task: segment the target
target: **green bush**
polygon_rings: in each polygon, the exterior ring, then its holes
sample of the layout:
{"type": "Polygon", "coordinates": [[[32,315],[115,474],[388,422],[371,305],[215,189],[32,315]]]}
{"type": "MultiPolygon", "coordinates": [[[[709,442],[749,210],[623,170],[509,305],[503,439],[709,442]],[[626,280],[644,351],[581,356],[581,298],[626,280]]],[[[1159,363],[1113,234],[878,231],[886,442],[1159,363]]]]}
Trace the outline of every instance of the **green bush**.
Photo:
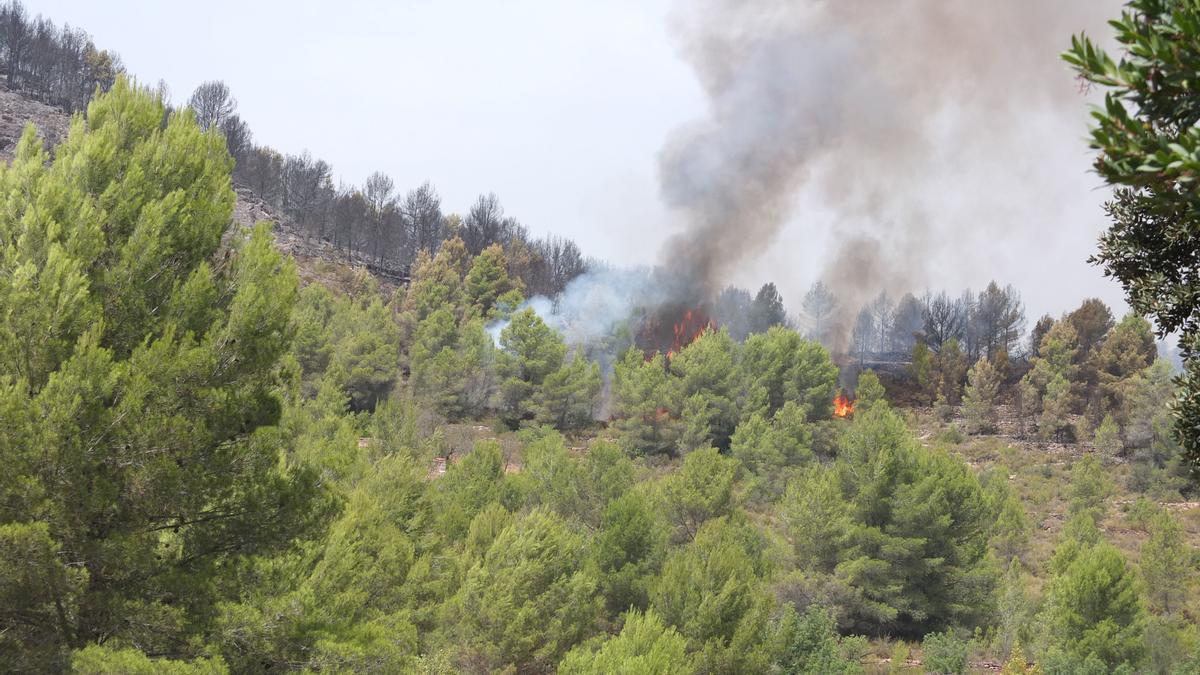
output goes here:
{"type": "Polygon", "coordinates": [[[926,636],[922,643],[923,663],[926,672],[931,674],[944,675],[958,675],[967,672],[969,643],[948,633],[932,633],[926,636]]]}

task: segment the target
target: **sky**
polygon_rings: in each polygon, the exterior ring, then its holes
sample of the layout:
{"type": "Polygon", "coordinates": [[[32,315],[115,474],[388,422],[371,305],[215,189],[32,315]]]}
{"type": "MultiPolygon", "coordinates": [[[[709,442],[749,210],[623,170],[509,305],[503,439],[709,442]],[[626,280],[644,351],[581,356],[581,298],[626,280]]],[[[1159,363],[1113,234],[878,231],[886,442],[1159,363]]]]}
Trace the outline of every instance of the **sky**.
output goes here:
{"type": "MultiPolygon", "coordinates": [[[[682,228],[681,216],[665,207],[659,189],[659,151],[676,128],[707,116],[709,103],[694,70],[683,57],[672,20],[690,7],[665,0],[417,2],[280,0],[173,2],[152,0],[26,0],[30,12],[86,29],[100,47],[118,51],[128,71],[146,85],[164,80],[175,103],[183,103],[201,81],[220,78],[230,86],[257,141],[289,154],[306,150],[332,164],[336,179],[358,184],[376,169],[390,175],[402,191],[431,180],[449,211],[464,212],[478,194],[495,191],[508,212],[537,235],[556,233],[575,239],[587,255],[624,265],[649,264],[670,257],[667,238],[682,228]]],[[[926,285],[956,293],[964,287],[979,289],[992,279],[1018,287],[1031,320],[1044,313],[1061,314],[1091,295],[1104,299],[1119,315],[1125,308],[1119,287],[1086,262],[1105,223],[1101,206],[1107,194],[1089,171],[1091,157],[1085,141],[1088,101],[1080,94],[1077,105],[1038,111],[1023,120],[1013,142],[980,158],[961,146],[938,152],[937,180],[924,186],[938,194],[935,235],[954,245],[935,245],[920,277],[926,285]]],[[[838,238],[838,209],[817,189],[801,189],[784,228],[765,253],[748,262],[729,280],[754,289],[765,281],[775,281],[793,312],[838,238]]],[[[1117,2],[1097,0],[1095,13],[1081,19],[1082,27],[1102,26],[1117,2]]],[[[1054,87],[1077,87],[1064,65],[1054,87]]],[[[1060,45],[1043,45],[1050,60],[1070,37],[1065,34],[1060,45]]],[[[888,173],[889,166],[863,165],[862,172],[888,173]]]]}

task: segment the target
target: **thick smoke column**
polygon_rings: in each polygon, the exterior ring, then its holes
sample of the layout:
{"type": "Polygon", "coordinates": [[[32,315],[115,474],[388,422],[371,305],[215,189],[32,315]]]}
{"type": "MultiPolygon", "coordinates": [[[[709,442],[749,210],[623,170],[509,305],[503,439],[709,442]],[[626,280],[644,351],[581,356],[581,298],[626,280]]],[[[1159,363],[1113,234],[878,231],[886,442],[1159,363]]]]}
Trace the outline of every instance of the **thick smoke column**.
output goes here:
{"type": "MultiPolygon", "coordinates": [[[[800,193],[811,190],[836,216],[835,250],[822,257],[826,265],[820,276],[836,289],[842,310],[850,314],[881,289],[896,293],[922,288],[927,279],[922,267],[939,251],[964,239],[936,216],[945,217],[957,170],[990,166],[992,171],[1016,170],[988,157],[1011,152],[1032,112],[1080,106],[1079,91],[1057,56],[1072,34],[1086,28],[1095,33],[1118,8],[1120,0],[1009,0],[1005,2],[967,2],[963,0],[694,0],[681,5],[672,20],[682,56],[692,65],[709,100],[709,116],[675,132],[659,156],[663,198],[684,217],[687,226],[665,244],[664,265],[698,294],[710,294],[728,282],[733,272],[764,253],[790,218],[800,193]]],[[[1001,214],[985,214],[958,227],[1039,227],[1039,223],[1003,223],[1001,214]]],[[[839,318],[847,334],[853,315],[839,318]]]]}

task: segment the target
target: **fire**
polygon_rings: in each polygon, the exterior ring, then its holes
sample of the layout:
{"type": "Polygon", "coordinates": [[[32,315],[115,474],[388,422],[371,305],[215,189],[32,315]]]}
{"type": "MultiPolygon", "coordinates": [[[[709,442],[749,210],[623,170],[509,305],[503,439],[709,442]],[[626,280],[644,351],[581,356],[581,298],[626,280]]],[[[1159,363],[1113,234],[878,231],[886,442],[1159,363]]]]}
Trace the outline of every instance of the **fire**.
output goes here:
{"type": "Polygon", "coordinates": [[[657,354],[664,354],[668,361],[709,330],[716,330],[717,326],[710,318],[709,308],[704,304],[689,307],[683,304],[673,303],[662,305],[646,313],[642,318],[635,342],[642,350],[648,362],[657,354]]]}
{"type": "Polygon", "coordinates": [[[699,338],[707,331],[716,329],[715,323],[710,319],[699,309],[687,309],[679,321],[674,324],[672,347],[667,353],[668,359],[672,358],[680,351],[699,338]]]}
{"type": "Polygon", "coordinates": [[[840,418],[844,418],[853,414],[854,410],[854,401],[850,400],[843,392],[839,392],[833,401],[834,407],[834,416],[840,418]]]}

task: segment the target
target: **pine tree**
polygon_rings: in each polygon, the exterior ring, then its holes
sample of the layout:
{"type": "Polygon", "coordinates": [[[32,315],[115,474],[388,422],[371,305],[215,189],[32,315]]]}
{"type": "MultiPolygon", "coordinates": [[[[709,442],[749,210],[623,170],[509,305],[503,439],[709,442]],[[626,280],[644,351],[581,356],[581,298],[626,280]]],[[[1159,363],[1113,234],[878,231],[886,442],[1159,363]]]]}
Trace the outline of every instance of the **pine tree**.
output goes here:
{"type": "Polygon", "coordinates": [[[513,292],[519,297],[521,283],[508,277],[507,263],[503,249],[499,244],[493,244],[482,251],[473,261],[463,281],[464,300],[471,306],[476,314],[489,320],[495,317],[501,306],[514,300],[513,292]],[[506,302],[500,302],[503,297],[506,302]]]}
{"type": "Polygon", "coordinates": [[[422,321],[438,310],[463,306],[464,293],[463,280],[467,273],[470,259],[461,239],[455,237],[442,243],[436,255],[432,256],[424,250],[419,253],[414,263],[411,283],[405,296],[405,309],[413,314],[417,322],[422,321]]]}
{"type": "Polygon", "coordinates": [[[1143,317],[1130,313],[1108,333],[1104,340],[1093,352],[1089,365],[1096,374],[1096,382],[1104,411],[1115,414],[1118,424],[1126,424],[1127,401],[1133,392],[1133,382],[1135,377],[1157,359],[1157,351],[1151,326],[1143,317]]]}
{"type": "Polygon", "coordinates": [[[923,667],[927,673],[941,675],[960,675],[967,672],[968,662],[968,644],[949,633],[932,633],[925,636],[922,642],[923,667]]]}
{"type": "MultiPolygon", "coordinates": [[[[816,342],[803,339],[798,332],[776,325],[765,333],[752,335],[747,339],[743,347],[740,367],[747,386],[760,386],[766,393],[768,407],[764,414],[772,415],[790,400],[807,407],[810,421],[827,420],[832,413],[832,404],[837,384],[838,372],[826,349],[816,342]]],[[[751,410],[743,410],[743,416],[748,416],[751,410]]]]}
{"type": "Polygon", "coordinates": [[[477,416],[489,401],[493,390],[492,367],[494,352],[489,335],[484,330],[480,319],[474,318],[462,325],[457,324],[451,308],[442,308],[433,312],[417,325],[410,351],[411,373],[410,383],[416,396],[432,405],[434,409],[452,419],[460,419],[477,416]]]}
{"type": "Polygon", "coordinates": [[[686,653],[686,639],[672,627],[666,624],[653,611],[641,612],[634,610],[626,614],[623,627],[619,634],[606,640],[593,652],[585,646],[578,647],[567,654],[557,670],[562,675],[597,675],[651,673],[662,675],[687,675],[694,672],[686,653]]]}
{"type": "Polygon", "coordinates": [[[690,543],[672,553],[664,564],[661,579],[652,596],[651,608],[687,639],[690,652],[696,653],[697,669],[703,672],[764,672],[769,664],[770,653],[761,646],[767,627],[771,599],[762,586],[759,574],[764,568],[757,533],[743,523],[731,523],[725,517],[706,522],[690,543]]]}
{"type": "Polygon", "coordinates": [[[547,506],[564,518],[582,523],[592,528],[598,527],[608,504],[626,492],[634,481],[634,463],[614,444],[604,441],[595,442],[582,458],[575,458],[567,449],[564,436],[544,427],[533,427],[520,434],[526,443],[522,453],[524,466],[520,474],[510,477],[518,486],[517,492],[523,495],[527,504],[547,506]]]}
{"type": "Polygon", "coordinates": [[[1101,423],[1096,429],[1094,439],[1094,445],[1097,451],[1106,463],[1112,463],[1124,449],[1124,445],[1119,427],[1111,414],[1106,414],[1101,423]]]}
{"type": "Polygon", "coordinates": [[[1093,455],[1087,454],[1075,462],[1071,471],[1071,479],[1068,487],[1069,513],[1073,516],[1084,514],[1088,515],[1098,523],[1107,512],[1108,505],[1107,501],[1113,490],[1112,482],[1102,465],[1093,455]]]}
{"type": "Polygon", "coordinates": [[[971,433],[986,433],[996,430],[996,412],[995,407],[999,393],[1000,381],[999,374],[986,358],[981,357],[968,373],[968,383],[964,398],[964,414],[966,418],[968,429],[971,433]]]}
{"type": "Polygon", "coordinates": [[[771,485],[772,481],[785,467],[784,456],[771,437],[771,425],[758,414],[754,414],[750,418],[739,425],[731,440],[731,456],[740,463],[746,475],[744,482],[748,488],[751,498],[758,499],[769,497],[772,492],[771,485]]]}
{"type": "Polygon", "coordinates": [[[1020,500],[1015,494],[1007,493],[1000,503],[993,528],[992,539],[992,545],[999,560],[1005,560],[1024,555],[1028,548],[1031,527],[1028,517],[1020,500]]]}
{"type": "Polygon", "coordinates": [[[605,598],[608,611],[613,614],[632,608],[644,609],[648,606],[651,589],[655,586],[667,547],[668,529],[655,502],[641,491],[631,491],[611,501],[604,511],[599,530],[591,548],[591,556],[598,569],[601,592],[605,598]]]}
{"type": "Polygon", "coordinates": [[[841,488],[834,473],[815,466],[807,468],[789,483],[782,505],[781,513],[799,568],[833,571],[840,561],[844,545],[843,538],[849,527],[850,509],[841,493],[841,488]]]}
{"type": "Polygon", "coordinates": [[[712,433],[713,420],[716,411],[710,406],[706,397],[700,393],[696,393],[684,400],[682,411],[680,416],[681,432],[678,442],[678,451],[680,455],[685,455],[695,450],[711,447],[713,442],[712,433]]]}
{"type": "Polygon", "coordinates": [[[502,419],[514,429],[522,420],[531,419],[537,411],[537,397],[546,378],[563,367],[566,353],[566,346],[560,335],[546,324],[531,307],[513,315],[509,324],[501,332],[497,353],[497,371],[501,381],[497,406],[502,419]]]}
{"type": "Polygon", "coordinates": [[[1022,641],[1027,641],[1034,636],[1033,622],[1036,605],[1029,595],[1029,579],[1019,561],[1014,557],[1010,563],[1001,587],[997,610],[998,623],[997,628],[998,647],[1002,653],[1008,651],[1011,645],[1012,653],[1016,655],[1022,641]]]}
{"type": "Polygon", "coordinates": [[[877,374],[872,370],[866,370],[859,375],[855,391],[855,412],[864,412],[877,405],[887,406],[886,392],[877,374]]]}
{"type": "Polygon", "coordinates": [[[682,429],[678,417],[681,407],[678,396],[678,385],[667,373],[664,357],[659,353],[647,361],[642,352],[635,348],[630,348],[614,368],[613,389],[613,425],[619,431],[622,445],[632,454],[666,454],[675,452],[682,429]]]}
{"type": "Polygon", "coordinates": [[[690,453],[686,456],[680,469],[664,480],[663,489],[667,515],[679,532],[681,540],[688,541],[694,539],[704,521],[730,514],[736,503],[733,491],[738,465],[735,460],[721,455],[716,449],[708,448],[690,453]]]}
{"type": "Polygon", "coordinates": [[[865,647],[865,639],[854,637],[843,638],[839,635],[835,618],[828,609],[814,605],[810,606],[803,614],[798,614],[792,606],[784,606],[782,616],[776,619],[777,629],[773,641],[779,644],[776,666],[779,672],[794,673],[800,675],[858,675],[864,672],[860,662],[861,647],[865,647]]]}
{"type": "Polygon", "coordinates": [[[1051,647],[1062,652],[1070,662],[1081,663],[1089,658],[1096,658],[1111,668],[1124,664],[1137,665],[1143,652],[1142,634],[1145,622],[1145,612],[1138,592],[1136,576],[1119,551],[1104,541],[1081,549],[1050,581],[1046,617],[1046,630],[1051,647]]]}
{"type": "Polygon", "coordinates": [[[743,481],[749,494],[756,499],[774,499],[781,495],[790,479],[795,473],[795,469],[813,458],[811,425],[807,421],[807,414],[803,407],[789,401],[769,422],[758,413],[753,414],[739,425],[731,441],[731,456],[738,460],[745,471],[743,481]]]}
{"type": "Polygon", "coordinates": [[[290,638],[302,646],[293,657],[299,659],[302,652],[309,668],[359,671],[375,667],[385,670],[402,670],[410,667],[417,650],[417,631],[406,610],[406,581],[416,562],[420,529],[429,516],[424,498],[423,472],[406,457],[394,456],[373,464],[371,471],[351,489],[342,516],[331,526],[326,540],[306,564],[307,575],[296,592],[280,604],[305,606],[306,610],[290,638]]]}
{"type": "Polygon", "coordinates": [[[932,402],[936,396],[936,383],[934,375],[934,368],[933,355],[927,344],[922,340],[917,340],[912,349],[909,372],[919,391],[925,395],[925,403],[932,402]]]}
{"type": "Polygon", "coordinates": [[[548,424],[561,431],[579,430],[593,423],[599,400],[602,383],[599,364],[587,361],[581,352],[577,352],[574,358],[546,376],[535,396],[534,407],[534,419],[541,424],[548,424]]]}
{"type": "Polygon", "coordinates": [[[30,125],[21,138],[11,165],[0,168],[0,248],[0,373],[0,457],[6,467],[0,490],[5,516],[0,542],[5,561],[25,560],[21,573],[3,573],[4,610],[0,611],[0,662],[30,671],[61,670],[66,651],[103,640],[159,653],[193,654],[195,632],[207,625],[221,589],[245,557],[279,551],[322,524],[328,506],[312,470],[287,460],[273,426],[280,420],[282,374],[276,366],[290,347],[290,316],[299,284],[292,264],[275,253],[267,227],[237,233],[224,251],[221,239],[232,217],[231,160],[218,133],[201,133],[189,111],[168,115],[163,101],[122,79],[73,120],[69,135],[50,159],[30,125]]]}
{"type": "Polygon", "coordinates": [[[333,295],[324,285],[312,284],[301,290],[292,317],[294,335],[293,352],[301,367],[303,375],[306,379],[314,379],[324,374],[332,359],[334,347],[330,326],[339,310],[338,304],[333,295]]]}
{"type": "Polygon", "coordinates": [[[1031,429],[1031,423],[1036,418],[1040,401],[1039,392],[1036,385],[1028,377],[1024,377],[1018,383],[1016,390],[1017,413],[1019,424],[1019,437],[1026,438],[1031,429]]]}
{"type": "Polygon", "coordinates": [[[390,312],[378,298],[374,298],[365,308],[360,308],[351,303],[345,303],[344,308],[332,321],[339,326],[333,356],[334,367],[339,368],[341,384],[350,398],[352,410],[373,410],[378,402],[386,397],[399,375],[399,330],[390,312]]]}
{"type": "Polygon", "coordinates": [[[751,303],[748,316],[750,333],[764,333],[774,326],[786,325],[787,319],[782,299],[774,283],[769,282],[762,286],[751,303]]]}
{"type": "Polygon", "coordinates": [[[70,672],[82,675],[108,675],[119,672],[123,675],[226,675],[230,672],[221,657],[199,658],[189,661],[182,661],[174,659],[151,658],[133,647],[124,649],[93,645],[75,653],[71,660],[70,672]]]}
{"type": "Polygon", "coordinates": [[[856,595],[843,626],[870,634],[916,635],[980,621],[987,615],[997,575],[986,550],[992,517],[980,484],[965,464],[943,453],[921,448],[901,418],[888,409],[876,407],[863,415],[857,415],[843,437],[838,462],[831,470],[815,468],[789,490],[784,512],[798,553],[814,573],[830,575],[856,595]]]}
{"type": "Polygon", "coordinates": [[[452,542],[464,539],[474,518],[491,503],[498,502],[511,510],[521,503],[512,495],[511,482],[506,478],[504,458],[498,443],[481,441],[460,460],[449,465],[446,472],[432,487],[427,497],[434,520],[434,536],[443,541],[452,542]]]}
{"type": "Polygon", "coordinates": [[[1130,448],[1151,449],[1157,455],[1154,459],[1159,463],[1164,463],[1178,446],[1169,430],[1171,410],[1169,405],[1176,393],[1171,365],[1165,359],[1159,359],[1132,378],[1129,396],[1124,400],[1128,410],[1126,414],[1125,438],[1130,448]]]}
{"type": "Polygon", "coordinates": [[[1045,440],[1060,438],[1064,429],[1068,427],[1068,416],[1073,399],[1070,384],[1062,374],[1055,374],[1046,385],[1042,400],[1042,413],[1039,419],[1038,428],[1038,435],[1045,440]]]}
{"type": "Polygon", "coordinates": [[[1184,610],[1188,600],[1191,580],[1194,575],[1189,552],[1180,523],[1167,511],[1160,509],[1151,519],[1148,539],[1143,544],[1141,550],[1141,572],[1144,580],[1151,609],[1159,613],[1170,616],[1184,610]]]}
{"type": "Polygon", "coordinates": [[[967,360],[958,340],[953,338],[944,343],[933,358],[933,376],[935,383],[937,395],[950,405],[957,405],[961,399],[962,385],[967,373],[967,360]]]}
{"type": "Polygon", "coordinates": [[[1032,359],[1030,370],[1021,381],[1020,388],[1023,413],[1031,418],[1038,411],[1042,412],[1038,427],[1039,435],[1044,439],[1057,438],[1067,425],[1066,417],[1074,403],[1074,394],[1070,384],[1078,375],[1077,357],[1079,352],[1078,338],[1072,323],[1064,320],[1052,324],[1038,345],[1038,355],[1032,359]]]}
{"type": "Polygon", "coordinates": [[[492,543],[482,561],[473,566],[464,579],[458,602],[461,608],[460,627],[466,646],[490,670],[514,669],[527,670],[541,663],[543,668],[555,663],[590,630],[598,616],[600,600],[596,594],[596,579],[576,564],[585,551],[584,538],[553,512],[538,508],[503,530],[492,543]]]}
{"type": "Polygon", "coordinates": [[[707,422],[709,438],[702,444],[728,449],[729,440],[739,420],[741,411],[738,405],[742,382],[737,367],[737,346],[726,330],[714,331],[709,330],[684,348],[669,361],[670,373],[677,377],[678,394],[687,406],[690,402],[692,413],[700,413],[707,422]]]}

